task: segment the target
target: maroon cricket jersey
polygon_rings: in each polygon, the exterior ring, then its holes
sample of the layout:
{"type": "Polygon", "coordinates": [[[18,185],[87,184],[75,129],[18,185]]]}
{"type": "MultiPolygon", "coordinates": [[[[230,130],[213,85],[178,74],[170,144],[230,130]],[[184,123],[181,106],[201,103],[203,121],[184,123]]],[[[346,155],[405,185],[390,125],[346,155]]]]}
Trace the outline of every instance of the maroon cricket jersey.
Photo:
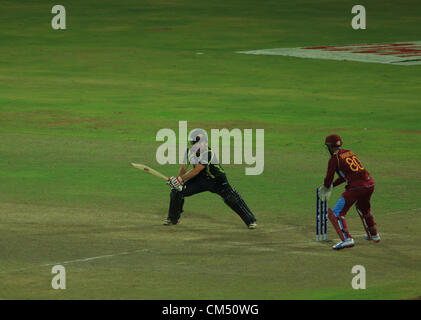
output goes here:
{"type": "Polygon", "coordinates": [[[328,163],[328,167],[326,176],[324,182],[325,187],[329,188],[332,183],[334,187],[346,181],[347,183],[346,189],[348,190],[357,189],[363,187],[369,187],[374,186],[374,180],[370,177],[369,172],[365,169],[360,161],[357,157],[352,151],[344,149],[339,149],[338,152],[332,155],[328,163]],[[333,182],[335,172],[340,176],[333,182]]]}

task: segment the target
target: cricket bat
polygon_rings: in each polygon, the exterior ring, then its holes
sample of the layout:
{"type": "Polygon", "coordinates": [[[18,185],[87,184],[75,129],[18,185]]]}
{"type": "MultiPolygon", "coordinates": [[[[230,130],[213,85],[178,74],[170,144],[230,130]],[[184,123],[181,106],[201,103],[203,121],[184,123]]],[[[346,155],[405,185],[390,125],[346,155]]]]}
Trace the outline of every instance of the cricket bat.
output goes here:
{"type": "Polygon", "coordinates": [[[167,181],[168,179],[168,177],[149,167],[145,165],[141,164],[131,163],[132,166],[136,168],[147,172],[153,175],[163,179],[167,181]]]}

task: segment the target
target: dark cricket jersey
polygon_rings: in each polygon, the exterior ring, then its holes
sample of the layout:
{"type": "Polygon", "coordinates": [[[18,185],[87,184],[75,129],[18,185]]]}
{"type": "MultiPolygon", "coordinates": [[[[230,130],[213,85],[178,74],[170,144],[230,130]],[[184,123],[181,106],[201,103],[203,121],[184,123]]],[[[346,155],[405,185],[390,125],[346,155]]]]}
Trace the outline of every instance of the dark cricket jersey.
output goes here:
{"type": "Polygon", "coordinates": [[[338,152],[332,155],[328,163],[328,167],[326,176],[324,182],[324,186],[329,188],[332,183],[334,187],[346,181],[347,183],[346,189],[350,190],[359,188],[364,187],[370,187],[374,186],[374,182],[369,173],[363,166],[359,159],[357,157],[352,151],[344,149],[339,149],[338,152]],[[339,179],[338,177],[334,182],[333,181],[335,173],[336,171],[339,175],[339,179]]]}
{"type": "Polygon", "coordinates": [[[188,148],[185,155],[184,163],[188,165],[188,164],[192,164],[194,168],[194,166],[200,163],[206,167],[201,171],[200,171],[199,175],[208,179],[225,178],[225,174],[224,170],[221,166],[214,152],[209,148],[205,151],[201,153],[200,149],[195,152],[188,148]]]}

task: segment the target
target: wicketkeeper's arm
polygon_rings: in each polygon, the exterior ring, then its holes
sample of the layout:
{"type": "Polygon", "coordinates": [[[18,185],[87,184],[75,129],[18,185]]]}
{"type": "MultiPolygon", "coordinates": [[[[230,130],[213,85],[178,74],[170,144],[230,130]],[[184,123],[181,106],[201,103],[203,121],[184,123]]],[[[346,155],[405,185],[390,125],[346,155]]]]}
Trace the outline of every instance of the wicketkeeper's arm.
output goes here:
{"type": "Polygon", "coordinates": [[[342,177],[338,177],[333,183],[333,187],[335,187],[345,182],[346,180],[342,177]]]}
{"type": "Polygon", "coordinates": [[[329,189],[332,184],[337,167],[337,164],[334,158],[333,157],[329,160],[328,165],[328,167],[326,175],[324,181],[324,186],[329,189]]]}

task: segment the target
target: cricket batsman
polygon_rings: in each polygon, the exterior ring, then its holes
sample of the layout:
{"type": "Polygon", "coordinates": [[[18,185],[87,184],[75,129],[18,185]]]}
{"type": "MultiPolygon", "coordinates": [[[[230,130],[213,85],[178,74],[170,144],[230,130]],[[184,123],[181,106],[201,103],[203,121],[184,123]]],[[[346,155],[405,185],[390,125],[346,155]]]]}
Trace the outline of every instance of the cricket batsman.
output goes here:
{"type": "Polygon", "coordinates": [[[337,201],[333,210],[328,208],[328,217],[339,236],[342,241],[332,247],[337,250],[354,246],[354,240],[348,230],[345,217],[351,206],[355,204],[358,213],[363,223],[364,228],[366,232],[365,239],[380,242],[380,236],[377,230],[375,222],[370,210],[370,199],[374,191],[375,184],[368,171],[364,168],[362,164],[355,154],[349,150],[341,148],[342,144],[342,140],[339,135],[334,134],[326,136],[325,144],[331,156],[329,160],[327,172],[323,185],[319,190],[321,201],[327,201],[331,194],[333,188],[345,182],[347,183],[344,191],[341,196],[337,201]],[[339,176],[334,182],[335,171],[339,176]]]}
{"type": "Polygon", "coordinates": [[[172,189],[170,193],[170,200],[168,216],[164,224],[167,225],[175,225],[179,223],[180,216],[183,211],[184,198],[196,194],[206,191],[218,194],[223,200],[233,211],[237,213],[249,229],[256,229],[257,225],[255,216],[246,204],[239,193],[230,185],[224,171],[214,153],[208,146],[207,135],[202,129],[196,129],[190,135],[189,139],[191,147],[187,149],[184,160],[177,177],[175,176],[168,178],[168,184],[172,189]],[[186,171],[191,163],[193,167],[190,171],[186,171]]]}

